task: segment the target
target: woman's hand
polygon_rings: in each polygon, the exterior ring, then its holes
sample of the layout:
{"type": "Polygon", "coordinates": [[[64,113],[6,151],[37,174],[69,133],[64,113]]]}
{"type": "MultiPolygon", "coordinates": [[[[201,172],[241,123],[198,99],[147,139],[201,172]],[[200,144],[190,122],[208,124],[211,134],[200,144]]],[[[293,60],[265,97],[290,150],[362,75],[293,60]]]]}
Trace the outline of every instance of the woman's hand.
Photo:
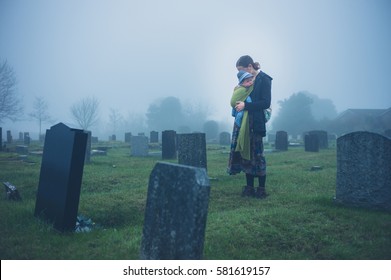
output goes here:
{"type": "Polygon", "coordinates": [[[245,103],[241,101],[237,101],[236,103],[235,110],[238,112],[242,111],[244,109],[245,105],[245,103]]]}

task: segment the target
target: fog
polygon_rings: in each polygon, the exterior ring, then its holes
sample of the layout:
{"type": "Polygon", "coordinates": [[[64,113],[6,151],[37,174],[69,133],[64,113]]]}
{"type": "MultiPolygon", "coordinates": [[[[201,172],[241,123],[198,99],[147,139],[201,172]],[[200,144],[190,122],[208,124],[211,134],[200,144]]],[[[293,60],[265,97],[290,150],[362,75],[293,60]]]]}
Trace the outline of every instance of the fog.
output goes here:
{"type": "MultiPolygon", "coordinates": [[[[232,122],[229,102],[233,88],[237,84],[235,63],[240,56],[248,54],[261,64],[261,69],[273,77],[272,102],[274,113],[278,114],[278,102],[300,91],[307,91],[321,98],[331,99],[339,112],[349,108],[385,109],[391,106],[391,85],[389,81],[391,73],[391,2],[387,0],[294,0],[207,1],[203,0],[128,1],[28,0],[0,0],[0,61],[6,60],[13,69],[18,81],[18,93],[23,99],[25,116],[32,111],[35,97],[43,97],[49,106],[48,112],[54,119],[72,125],[76,122],[71,119],[70,107],[83,98],[93,96],[100,101],[100,128],[107,126],[112,108],[125,116],[144,115],[152,102],[170,96],[177,97],[184,103],[202,107],[208,112],[208,119],[220,122],[232,122]]],[[[4,130],[12,130],[14,138],[18,131],[38,131],[38,125],[33,121],[26,120],[14,123],[7,121],[1,124],[4,130]]]]}

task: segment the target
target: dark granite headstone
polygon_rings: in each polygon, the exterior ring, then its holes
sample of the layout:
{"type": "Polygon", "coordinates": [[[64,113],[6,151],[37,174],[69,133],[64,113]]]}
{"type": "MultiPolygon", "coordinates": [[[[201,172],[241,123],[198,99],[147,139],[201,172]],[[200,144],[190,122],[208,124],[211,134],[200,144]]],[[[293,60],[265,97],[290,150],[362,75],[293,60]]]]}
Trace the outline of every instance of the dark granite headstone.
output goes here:
{"type": "Polygon", "coordinates": [[[367,132],[354,132],[345,135],[337,139],[337,166],[336,201],[344,204],[367,208],[375,208],[391,211],[391,140],[379,134],[367,132]]]}
{"type": "Polygon", "coordinates": [[[172,130],[166,130],[162,132],[162,159],[176,159],[177,157],[176,135],[176,131],[172,130]]]}
{"type": "Polygon", "coordinates": [[[98,137],[94,136],[91,136],[91,143],[98,143],[99,141],[98,137]]]}
{"type": "Polygon", "coordinates": [[[315,135],[314,134],[318,136],[319,146],[320,149],[327,149],[328,147],[328,135],[327,131],[319,130],[315,130],[313,131],[309,131],[308,134],[313,135],[315,135]]]}
{"type": "Polygon", "coordinates": [[[30,137],[29,132],[24,132],[24,144],[26,145],[30,145],[30,139],[31,141],[30,137]]]}
{"type": "Polygon", "coordinates": [[[75,228],[78,209],[81,185],[84,165],[87,137],[87,133],[82,130],[72,129],[60,122],[46,131],[46,135],[43,153],[35,210],[35,216],[43,218],[54,224],[54,228],[60,231],[73,231],[75,228]]]}
{"type": "Polygon", "coordinates": [[[157,131],[151,131],[150,134],[150,143],[157,143],[159,142],[158,133],[157,131]]]}
{"type": "Polygon", "coordinates": [[[141,259],[169,259],[171,260],[202,259],[204,239],[208,208],[210,188],[209,180],[205,169],[163,162],[159,162],[155,166],[150,175],[147,200],[145,214],[144,224],[140,255],[141,259]]]}
{"type": "Polygon", "coordinates": [[[283,131],[277,131],[276,135],[275,144],[275,149],[278,150],[283,151],[287,151],[288,149],[288,136],[287,132],[283,131]]]}
{"type": "Polygon", "coordinates": [[[127,132],[126,134],[125,132],[125,143],[130,143],[131,142],[131,138],[132,134],[131,132],[127,132]]]}
{"type": "Polygon", "coordinates": [[[148,156],[148,138],[145,136],[132,136],[131,139],[131,156],[145,157],[148,156]]]}
{"type": "Polygon", "coordinates": [[[230,145],[231,143],[231,134],[228,132],[221,132],[219,136],[219,144],[222,145],[230,145]]]}
{"type": "Polygon", "coordinates": [[[178,163],[184,165],[188,165],[196,167],[200,167],[207,168],[207,163],[206,144],[205,133],[191,133],[189,134],[177,134],[178,163]]]}
{"type": "Polygon", "coordinates": [[[304,143],[305,151],[308,152],[319,152],[319,136],[316,134],[306,134],[304,137],[304,143]]]}
{"type": "Polygon", "coordinates": [[[7,143],[10,144],[11,144],[13,139],[11,133],[10,129],[9,131],[8,129],[6,133],[7,133],[7,143]]]}

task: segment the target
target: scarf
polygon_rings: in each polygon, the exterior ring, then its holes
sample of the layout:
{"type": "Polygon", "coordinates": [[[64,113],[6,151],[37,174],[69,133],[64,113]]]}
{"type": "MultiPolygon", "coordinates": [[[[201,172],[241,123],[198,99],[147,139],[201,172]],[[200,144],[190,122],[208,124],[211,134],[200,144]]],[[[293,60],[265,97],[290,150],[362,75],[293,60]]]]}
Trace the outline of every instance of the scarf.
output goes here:
{"type": "MultiPolygon", "coordinates": [[[[250,138],[249,127],[248,112],[249,111],[245,110],[243,115],[242,122],[240,128],[236,146],[235,151],[240,152],[242,158],[250,161],[250,138]]],[[[245,101],[252,91],[253,89],[253,85],[247,89],[241,86],[240,87],[236,87],[233,93],[231,100],[231,105],[234,109],[237,101],[245,101]]]]}

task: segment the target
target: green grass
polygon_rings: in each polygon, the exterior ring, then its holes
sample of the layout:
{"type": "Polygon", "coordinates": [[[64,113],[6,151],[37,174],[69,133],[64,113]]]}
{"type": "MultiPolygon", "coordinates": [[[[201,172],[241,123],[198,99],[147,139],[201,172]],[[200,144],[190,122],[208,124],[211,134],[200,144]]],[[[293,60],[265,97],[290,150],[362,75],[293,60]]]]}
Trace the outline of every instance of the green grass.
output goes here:
{"type": "MultiPolygon", "coordinates": [[[[211,145],[208,148],[208,173],[212,180],[204,248],[204,259],[275,259],[280,260],[303,259],[367,259],[391,259],[391,213],[379,211],[346,207],[334,204],[336,167],[335,147],[316,153],[305,153],[302,148],[290,148],[288,152],[270,153],[266,154],[268,166],[267,189],[269,196],[263,200],[241,197],[240,193],[245,181],[243,174],[232,176],[225,174],[229,148],[211,145]],[[323,166],[321,171],[309,171],[313,165],[323,166]]],[[[35,198],[38,187],[41,157],[31,155],[26,163],[12,153],[0,153],[0,180],[10,182],[17,187],[24,201],[7,201],[3,196],[0,200],[0,259],[138,259],[142,232],[149,175],[156,162],[161,160],[159,156],[139,158],[129,156],[129,147],[115,143],[106,156],[93,157],[90,164],[85,165],[79,207],[79,213],[92,219],[98,226],[90,233],[59,233],[48,224],[34,217],[35,198]]]]}

